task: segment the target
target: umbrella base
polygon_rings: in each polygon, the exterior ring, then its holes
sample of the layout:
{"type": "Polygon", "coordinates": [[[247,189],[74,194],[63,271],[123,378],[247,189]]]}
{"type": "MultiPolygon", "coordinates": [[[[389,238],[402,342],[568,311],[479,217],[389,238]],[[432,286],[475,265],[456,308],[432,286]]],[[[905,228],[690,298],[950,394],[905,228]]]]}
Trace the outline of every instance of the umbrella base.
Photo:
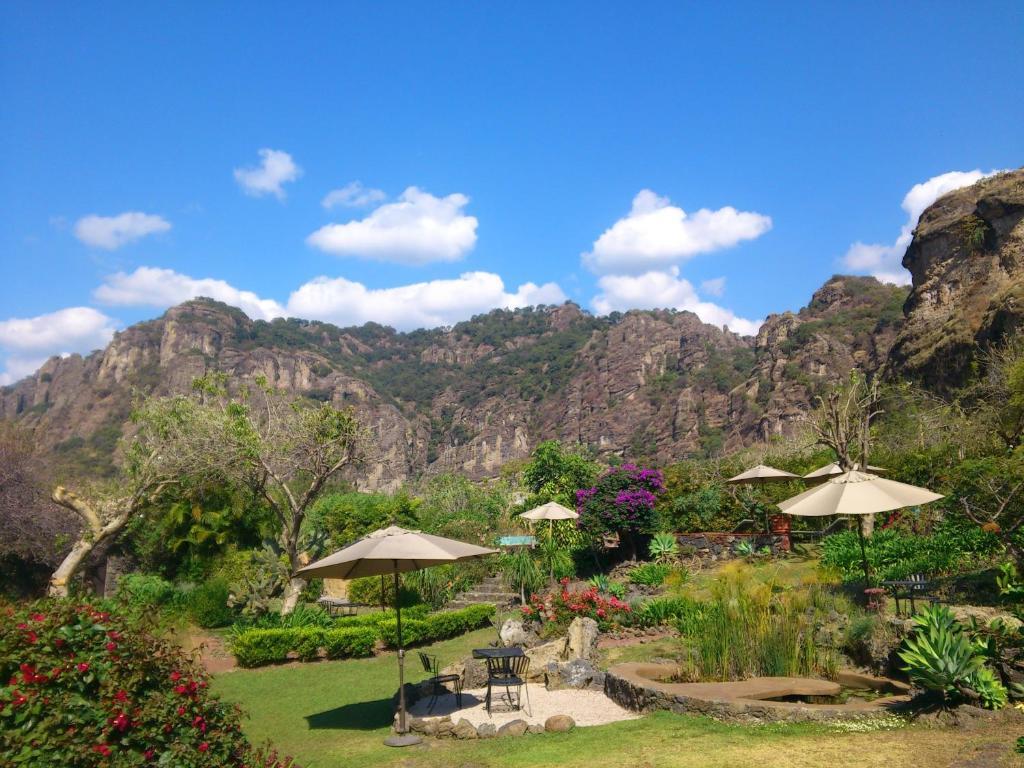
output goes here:
{"type": "Polygon", "coordinates": [[[388,746],[395,747],[403,747],[421,744],[423,740],[419,735],[412,733],[405,733],[403,734],[393,734],[385,739],[383,743],[388,746]]]}

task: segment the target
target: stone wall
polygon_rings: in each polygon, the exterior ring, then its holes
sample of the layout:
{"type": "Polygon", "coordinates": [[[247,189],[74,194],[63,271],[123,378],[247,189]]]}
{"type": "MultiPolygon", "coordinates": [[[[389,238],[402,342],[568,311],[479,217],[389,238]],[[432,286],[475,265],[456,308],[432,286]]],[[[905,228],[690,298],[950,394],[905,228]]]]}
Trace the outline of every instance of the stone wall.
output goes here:
{"type": "Polygon", "coordinates": [[[788,549],[788,537],[771,535],[764,533],[734,533],[714,532],[676,533],[677,540],[683,552],[692,552],[700,557],[713,560],[719,560],[737,557],[735,550],[736,545],[742,542],[749,542],[756,552],[766,546],[776,549],[788,549]]]}

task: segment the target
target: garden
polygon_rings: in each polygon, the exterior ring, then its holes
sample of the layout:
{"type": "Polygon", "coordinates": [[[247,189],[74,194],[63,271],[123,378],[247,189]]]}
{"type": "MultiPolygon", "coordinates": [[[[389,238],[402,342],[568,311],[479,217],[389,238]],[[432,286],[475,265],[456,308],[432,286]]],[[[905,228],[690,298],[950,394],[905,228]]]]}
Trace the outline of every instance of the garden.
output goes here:
{"type": "MultiPolygon", "coordinates": [[[[547,440],[489,481],[439,474],[392,492],[359,493],[350,482],[365,435],[348,411],[213,376],[197,382],[194,396],[140,400],[118,478],[56,487],[52,499],[79,526],[67,526],[48,574],[39,566],[6,583],[0,639],[0,760],[11,765],[145,766],[444,765],[809,765],[840,759],[851,765],[1015,765],[1014,738],[1024,733],[1024,488],[1022,359],[1008,354],[983,383],[957,403],[939,403],[904,386],[887,388],[853,377],[825,396],[801,437],[662,467],[547,440]],[[302,577],[339,552],[395,530],[463,543],[492,554],[418,566],[396,576],[302,577]],[[512,649],[530,660],[523,676],[539,711],[548,693],[575,691],[553,718],[535,720],[526,707],[501,721],[522,723],[500,731],[485,720],[471,726],[457,692],[480,697],[492,674],[480,651],[512,649]],[[934,490],[935,501],[854,515],[781,516],[790,499],[839,482],[885,482],[934,490]],[[404,656],[410,729],[421,744],[401,751],[383,745],[395,728],[399,658],[404,656]],[[622,715],[588,723],[579,702],[600,700],[622,715]],[[755,465],[778,473],[772,482],[734,482],[755,465]],[[460,680],[440,690],[427,679],[436,671],[460,680]],[[840,468],[822,481],[804,478],[834,461],[840,468]],[[437,671],[420,666],[419,651],[440,660],[437,671]],[[522,515],[541,508],[562,512],[535,521],[522,515]],[[701,745],[700,750],[678,750],[681,738],[701,745]]],[[[13,463],[31,454],[21,436],[5,431],[3,450],[13,463]]],[[[28,473],[14,488],[20,505],[33,493],[28,473]]]]}

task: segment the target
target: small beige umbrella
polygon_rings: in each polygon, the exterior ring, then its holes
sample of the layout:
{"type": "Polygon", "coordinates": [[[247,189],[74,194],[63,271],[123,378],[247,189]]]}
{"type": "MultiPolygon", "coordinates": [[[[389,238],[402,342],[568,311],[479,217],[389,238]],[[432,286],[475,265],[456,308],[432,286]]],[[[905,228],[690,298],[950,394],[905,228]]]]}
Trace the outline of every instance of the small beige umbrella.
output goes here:
{"type": "Polygon", "coordinates": [[[756,484],[766,482],[794,480],[799,480],[800,476],[767,465],[760,464],[724,481],[731,484],[756,484]]]}
{"type": "MultiPolygon", "coordinates": [[[[835,515],[866,515],[890,511],[910,506],[917,506],[943,498],[943,496],[926,489],[858,471],[850,471],[828,480],[822,484],[779,503],[779,508],[786,514],[809,517],[819,517],[835,515]]],[[[869,579],[869,570],[862,527],[858,526],[866,583],[869,579]]]]}
{"type": "MultiPolygon", "coordinates": [[[[519,517],[532,521],[549,520],[549,532],[553,540],[553,531],[554,521],[559,520],[574,520],[579,518],[579,514],[575,511],[568,508],[556,502],[551,501],[537,507],[526,512],[521,513],[519,517]]],[[[554,582],[553,569],[550,575],[552,583],[554,582]]]]}
{"type": "MultiPolygon", "coordinates": [[[[825,466],[819,468],[803,476],[804,480],[822,480],[843,474],[844,470],[836,461],[825,466]]],[[[885,472],[885,468],[867,465],[867,471],[871,473],[885,472]]],[[[855,463],[852,468],[857,471],[861,471],[859,463],[855,463]]]]}
{"type": "MultiPolygon", "coordinates": [[[[768,483],[795,480],[801,480],[800,476],[763,464],[759,464],[725,481],[727,483],[735,485],[758,485],[768,483]]],[[[765,531],[771,545],[772,541],[772,532],[767,509],[765,509],[765,531]]]]}
{"type": "Polygon", "coordinates": [[[394,575],[396,622],[400,682],[399,695],[399,721],[398,734],[385,740],[388,746],[406,746],[422,741],[407,731],[404,689],[404,656],[399,599],[399,573],[419,570],[433,566],[494,554],[494,550],[442,537],[392,526],[372,533],[350,545],[297,571],[295,575],[305,578],[336,578],[343,579],[390,574],[394,575]]]}

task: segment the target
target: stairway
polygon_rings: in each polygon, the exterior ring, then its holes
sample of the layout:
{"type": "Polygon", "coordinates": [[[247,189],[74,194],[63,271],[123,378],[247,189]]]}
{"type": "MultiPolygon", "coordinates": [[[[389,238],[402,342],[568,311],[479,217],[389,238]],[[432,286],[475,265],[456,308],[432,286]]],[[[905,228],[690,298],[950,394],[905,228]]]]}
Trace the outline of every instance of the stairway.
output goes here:
{"type": "Polygon", "coordinates": [[[506,606],[518,599],[518,595],[508,590],[500,576],[489,576],[471,589],[456,596],[444,607],[448,610],[455,610],[478,604],[490,604],[498,606],[506,606]]]}

